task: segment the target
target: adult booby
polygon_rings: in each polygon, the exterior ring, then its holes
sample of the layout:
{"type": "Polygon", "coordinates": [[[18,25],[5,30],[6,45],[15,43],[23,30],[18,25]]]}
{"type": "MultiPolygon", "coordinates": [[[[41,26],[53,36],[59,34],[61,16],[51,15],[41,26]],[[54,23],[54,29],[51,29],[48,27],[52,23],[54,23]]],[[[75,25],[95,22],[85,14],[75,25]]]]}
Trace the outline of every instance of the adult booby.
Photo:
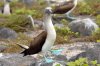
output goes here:
{"type": "Polygon", "coordinates": [[[75,8],[77,4],[77,0],[69,0],[71,1],[66,1],[62,2],[57,5],[54,6],[53,12],[57,14],[63,14],[69,11],[70,11],[70,10],[75,8]]]}
{"type": "Polygon", "coordinates": [[[2,13],[5,15],[10,15],[12,11],[11,10],[10,6],[9,1],[4,0],[4,6],[2,10],[2,13]]]}
{"type": "Polygon", "coordinates": [[[44,0],[46,1],[48,6],[57,5],[60,3],[62,3],[70,0],[44,0]]]}
{"type": "Polygon", "coordinates": [[[51,15],[52,11],[50,7],[48,7],[45,9],[45,13],[44,26],[45,30],[44,30],[36,37],[34,39],[31,43],[29,47],[29,48],[26,49],[21,53],[25,55],[23,56],[35,54],[40,52],[44,52],[44,53],[48,51],[48,49],[49,51],[52,46],[53,46],[56,39],[56,31],[55,31],[51,18],[52,20],[52,13],[51,15]]]}
{"type": "MultiPolygon", "coordinates": [[[[72,16],[70,16],[70,13],[75,9],[76,6],[77,6],[77,0],[75,0],[73,1],[74,7],[68,11],[67,11],[67,8],[66,11],[64,11],[65,8],[63,8],[62,9],[58,7],[57,9],[53,10],[53,13],[55,13],[55,14],[64,14],[64,12],[67,19],[71,20],[71,23],[69,23],[69,26],[70,28],[73,32],[79,32],[81,34],[85,36],[88,36],[92,34],[92,32],[96,32],[98,28],[98,25],[91,18],[87,18],[85,17],[85,18],[80,18],[80,17],[78,18],[77,17],[72,17],[72,16]],[[57,10],[58,9],[58,10],[57,10]]],[[[64,5],[59,7],[64,7],[64,5]]],[[[66,6],[70,6],[66,4],[66,6]]]]}

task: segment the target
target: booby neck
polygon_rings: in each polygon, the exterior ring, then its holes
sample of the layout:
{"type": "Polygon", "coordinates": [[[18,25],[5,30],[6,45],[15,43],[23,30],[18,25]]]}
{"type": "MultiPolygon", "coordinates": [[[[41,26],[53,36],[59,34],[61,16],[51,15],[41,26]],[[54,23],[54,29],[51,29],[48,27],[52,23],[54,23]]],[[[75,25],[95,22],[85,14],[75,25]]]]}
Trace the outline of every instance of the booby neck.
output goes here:
{"type": "Polygon", "coordinates": [[[52,14],[50,14],[46,13],[45,16],[44,22],[44,26],[47,32],[47,37],[45,42],[42,48],[43,53],[44,52],[48,51],[51,47],[51,45],[52,47],[56,39],[56,32],[53,25],[52,20],[52,14]]]}
{"type": "Polygon", "coordinates": [[[46,14],[45,17],[44,26],[47,32],[47,33],[51,33],[51,34],[55,33],[55,31],[52,21],[52,15],[50,14],[46,14]]]}
{"type": "Polygon", "coordinates": [[[77,19],[77,18],[70,16],[70,13],[76,8],[77,4],[77,0],[74,0],[73,5],[74,3],[74,6],[71,10],[66,13],[66,15],[69,20],[73,20],[77,19]]]}

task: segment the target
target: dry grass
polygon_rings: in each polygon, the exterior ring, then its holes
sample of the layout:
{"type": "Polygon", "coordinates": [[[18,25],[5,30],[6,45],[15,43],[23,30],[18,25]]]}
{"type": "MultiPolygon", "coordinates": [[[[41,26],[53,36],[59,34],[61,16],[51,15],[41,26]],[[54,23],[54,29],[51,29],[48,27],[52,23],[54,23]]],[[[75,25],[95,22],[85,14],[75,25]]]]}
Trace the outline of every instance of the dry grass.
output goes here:
{"type": "Polygon", "coordinates": [[[26,36],[23,34],[24,35],[20,34],[18,38],[13,40],[1,40],[4,41],[6,43],[9,48],[8,48],[3,52],[6,53],[17,53],[18,51],[18,53],[22,51],[22,47],[21,49],[17,44],[23,44],[29,46],[29,45],[31,41],[33,39],[26,36]]]}

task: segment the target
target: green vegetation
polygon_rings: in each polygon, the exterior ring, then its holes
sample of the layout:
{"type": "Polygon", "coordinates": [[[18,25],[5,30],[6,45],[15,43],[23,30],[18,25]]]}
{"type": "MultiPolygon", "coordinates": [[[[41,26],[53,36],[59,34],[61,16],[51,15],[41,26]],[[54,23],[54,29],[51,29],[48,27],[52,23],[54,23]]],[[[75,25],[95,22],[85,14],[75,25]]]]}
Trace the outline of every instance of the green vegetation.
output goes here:
{"type": "Polygon", "coordinates": [[[77,33],[72,32],[70,29],[71,28],[65,27],[61,28],[55,27],[56,28],[57,36],[57,42],[56,40],[57,44],[59,44],[69,42],[70,42],[70,39],[73,38],[78,38],[79,36],[79,34],[77,33]]]}
{"type": "Polygon", "coordinates": [[[0,26],[4,27],[8,27],[13,29],[18,32],[22,32],[26,31],[28,26],[31,22],[29,22],[27,17],[22,15],[11,15],[7,16],[3,16],[6,17],[6,22],[0,22],[0,26]],[[13,19],[13,17],[14,17],[14,18],[13,19]]]}
{"type": "Polygon", "coordinates": [[[4,3],[2,2],[0,2],[0,7],[2,7],[4,3]]]}
{"type": "Polygon", "coordinates": [[[79,59],[72,62],[68,62],[67,65],[68,66],[100,66],[100,64],[98,64],[96,60],[92,61],[87,60],[89,59],[83,58],[79,58],[79,59]]]}
{"type": "Polygon", "coordinates": [[[100,0],[95,0],[97,1],[91,0],[85,0],[90,7],[94,12],[96,12],[100,11],[100,0]]]}
{"type": "Polygon", "coordinates": [[[96,22],[99,26],[100,28],[100,15],[97,15],[96,18],[96,22]]]}
{"type": "MultiPolygon", "coordinates": [[[[40,3],[34,4],[33,5],[33,6],[29,8],[30,7],[26,7],[23,3],[20,3],[16,1],[12,2],[10,4],[12,10],[12,14],[10,15],[6,15],[8,16],[1,14],[0,15],[0,26],[3,27],[8,27],[15,30],[15,31],[20,32],[24,32],[30,29],[31,29],[29,25],[31,24],[29,23],[31,23],[29,18],[26,16],[31,15],[33,15],[31,16],[35,19],[42,20],[43,18],[43,9],[45,5],[40,3]]],[[[2,4],[4,3],[0,4],[0,5],[4,5],[2,4]]]]}
{"type": "Polygon", "coordinates": [[[88,4],[87,4],[83,2],[80,2],[74,12],[75,15],[89,15],[95,12],[94,11],[88,4]]]}
{"type": "Polygon", "coordinates": [[[97,1],[91,0],[84,0],[84,2],[82,2],[78,3],[77,9],[76,7],[73,13],[76,15],[81,15],[79,14],[86,15],[92,15],[96,13],[96,12],[100,12],[100,0],[95,0],[97,1]]]}
{"type": "Polygon", "coordinates": [[[95,39],[97,43],[100,39],[100,27],[93,35],[94,41],[95,39]]]}
{"type": "MultiPolygon", "coordinates": [[[[97,63],[97,60],[91,61],[86,58],[79,58],[78,60],[67,62],[67,65],[65,66],[100,66],[100,64],[97,63]]],[[[60,64],[56,64],[55,66],[62,66],[60,64]]]]}
{"type": "Polygon", "coordinates": [[[60,66],[60,64],[55,65],[58,66],[60,66]]]}

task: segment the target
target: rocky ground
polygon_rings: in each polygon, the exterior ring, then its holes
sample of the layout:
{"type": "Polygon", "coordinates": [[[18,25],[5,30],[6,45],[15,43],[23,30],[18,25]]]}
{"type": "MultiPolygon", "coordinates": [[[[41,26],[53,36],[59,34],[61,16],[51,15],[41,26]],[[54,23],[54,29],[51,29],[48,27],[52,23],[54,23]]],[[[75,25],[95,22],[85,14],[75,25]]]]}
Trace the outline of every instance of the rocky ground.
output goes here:
{"type": "Polygon", "coordinates": [[[48,57],[52,57],[55,61],[51,63],[46,63],[41,61],[40,63],[40,60],[43,60],[43,53],[37,54],[39,55],[35,57],[31,56],[27,56],[23,57],[24,56],[18,53],[14,53],[12,54],[8,53],[4,53],[2,54],[1,52],[0,57],[0,66],[53,66],[55,64],[59,63],[63,66],[64,66],[66,65],[68,61],[73,61],[81,57],[86,57],[90,60],[98,60],[98,63],[100,63],[100,43],[90,42],[75,42],[77,43],[66,44],[62,44],[56,45],[52,47],[53,51],[55,49],[62,49],[60,48],[64,49],[62,50],[60,55],[51,55],[48,57]]]}
{"type": "MultiPolygon", "coordinates": [[[[55,66],[55,64],[59,64],[59,62],[62,66],[66,66],[67,62],[69,61],[73,61],[81,57],[85,57],[89,59],[90,60],[97,60],[99,64],[100,62],[100,43],[92,42],[76,42],[72,43],[60,44],[54,45],[52,48],[52,50],[62,49],[62,52],[61,50],[60,55],[53,55],[50,53],[48,53],[49,57],[53,57],[51,58],[55,61],[51,63],[46,63],[40,60],[43,60],[43,53],[40,53],[36,56],[35,57],[31,56],[27,56],[23,57],[24,56],[19,53],[21,52],[13,53],[1,53],[5,51],[5,50],[9,50],[7,49],[11,48],[11,44],[10,47],[8,43],[9,41],[9,39],[14,39],[18,37],[17,33],[11,29],[7,28],[0,28],[1,29],[0,32],[0,38],[5,39],[5,38],[8,39],[8,41],[5,42],[5,41],[0,40],[0,53],[1,51],[0,58],[0,66],[55,66]]],[[[31,32],[24,32],[24,34],[31,38],[36,37],[36,35],[40,32],[36,32],[35,31],[31,32]]],[[[14,45],[16,45],[16,42],[11,43],[14,45]]],[[[19,42],[20,44],[20,41],[16,41],[19,42]]],[[[76,39],[72,40],[75,41],[75,40],[76,39]]],[[[14,49],[9,49],[12,50],[14,49]]],[[[61,27],[61,24],[60,25],[61,27]]]]}
{"type": "MultiPolygon", "coordinates": [[[[0,28],[1,29],[3,29],[0,32],[0,36],[1,34],[0,38],[6,39],[4,38],[9,39],[6,41],[4,41],[0,40],[0,53],[1,51],[0,56],[0,66],[55,66],[55,64],[61,64],[62,66],[66,66],[68,61],[72,61],[76,60],[81,57],[85,57],[89,59],[90,60],[97,60],[99,64],[100,62],[100,43],[92,42],[76,42],[72,43],[60,44],[55,45],[52,47],[52,51],[53,50],[63,49],[62,50],[60,53],[60,55],[54,55],[49,52],[48,53],[49,57],[53,59],[55,61],[51,63],[45,63],[44,61],[40,61],[44,59],[43,57],[43,53],[36,54],[38,55],[36,56],[27,56],[23,57],[23,55],[19,53],[23,50],[20,50],[20,52],[14,53],[15,52],[11,53],[1,53],[5,51],[5,50],[9,50],[7,49],[11,48],[11,45],[10,47],[8,42],[12,40],[9,40],[10,39],[15,39],[16,36],[17,38],[17,33],[16,33],[10,29],[6,28],[0,28]]],[[[35,31],[31,32],[25,32],[24,34],[31,38],[36,37],[37,34],[38,36],[39,31],[35,31]]],[[[15,45],[17,45],[15,44],[17,43],[12,41],[13,43],[11,44],[15,45]]],[[[9,49],[12,50],[14,49],[9,49]]]]}

